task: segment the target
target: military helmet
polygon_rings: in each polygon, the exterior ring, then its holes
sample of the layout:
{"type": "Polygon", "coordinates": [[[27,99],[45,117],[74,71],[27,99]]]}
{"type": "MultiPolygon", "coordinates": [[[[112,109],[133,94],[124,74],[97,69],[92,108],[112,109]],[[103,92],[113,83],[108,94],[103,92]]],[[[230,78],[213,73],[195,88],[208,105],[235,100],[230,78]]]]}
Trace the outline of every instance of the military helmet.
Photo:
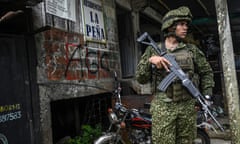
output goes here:
{"type": "Polygon", "coordinates": [[[161,30],[163,31],[171,26],[172,26],[173,23],[179,20],[188,20],[186,21],[191,22],[192,16],[192,15],[188,7],[184,6],[183,6],[181,7],[180,7],[176,9],[172,10],[165,14],[165,15],[162,20],[162,26],[161,30]]]}

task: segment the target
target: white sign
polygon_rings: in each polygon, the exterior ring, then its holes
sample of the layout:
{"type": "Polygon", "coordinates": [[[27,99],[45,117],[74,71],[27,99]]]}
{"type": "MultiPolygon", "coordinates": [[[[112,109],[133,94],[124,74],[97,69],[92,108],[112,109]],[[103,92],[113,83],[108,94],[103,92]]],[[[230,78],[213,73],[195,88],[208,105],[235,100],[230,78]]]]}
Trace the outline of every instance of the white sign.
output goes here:
{"type": "Polygon", "coordinates": [[[76,19],[76,12],[75,7],[76,1],[74,0],[46,0],[46,12],[53,15],[58,16],[62,18],[68,19],[74,21],[75,23],[76,19]]]}
{"type": "Polygon", "coordinates": [[[106,38],[105,33],[104,21],[103,16],[103,10],[102,1],[100,0],[81,0],[82,4],[84,23],[85,31],[84,29],[85,34],[85,38],[88,40],[100,41],[105,42],[106,38]]]}

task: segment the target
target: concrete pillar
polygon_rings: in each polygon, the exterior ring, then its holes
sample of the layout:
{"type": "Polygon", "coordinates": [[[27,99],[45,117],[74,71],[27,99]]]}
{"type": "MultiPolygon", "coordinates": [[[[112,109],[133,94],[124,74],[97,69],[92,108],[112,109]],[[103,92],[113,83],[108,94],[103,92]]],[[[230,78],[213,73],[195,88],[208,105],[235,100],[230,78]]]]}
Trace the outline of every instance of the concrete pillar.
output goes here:
{"type": "Polygon", "coordinates": [[[221,51],[222,65],[224,77],[224,81],[225,87],[226,97],[228,105],[229,120],[231,129],[232,143],[236,144],[240,144],[240,138],[239,140],[240,134],[240,126],[239,119],[240,121],[239,114],[239,99],[238,86],[236,77],[236,73],[234,57],[233,47],[231,34],[229,18],[227,2],[227,0],[215,0],[215,4],[217,17],[219,36],[220,46],[221,51]]]}

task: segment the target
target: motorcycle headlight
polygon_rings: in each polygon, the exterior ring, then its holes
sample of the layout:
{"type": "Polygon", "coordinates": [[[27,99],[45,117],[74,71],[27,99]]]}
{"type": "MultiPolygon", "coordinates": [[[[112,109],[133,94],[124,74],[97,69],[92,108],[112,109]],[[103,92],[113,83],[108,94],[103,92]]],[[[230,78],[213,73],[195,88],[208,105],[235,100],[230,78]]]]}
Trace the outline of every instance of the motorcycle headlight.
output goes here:
{"type": "Polygon", "coordinates": [[[125,122],[121,122],[120,125],[121,128],[125,128],[126,127],[126,123],[125,122]]]}
{"type": "Polygon", "coordinates": [[[108,115],[110,122],[114,124],[118,122],[118,120],[117,116],[113,111],[112,109],[108,109],[108,115]]]}

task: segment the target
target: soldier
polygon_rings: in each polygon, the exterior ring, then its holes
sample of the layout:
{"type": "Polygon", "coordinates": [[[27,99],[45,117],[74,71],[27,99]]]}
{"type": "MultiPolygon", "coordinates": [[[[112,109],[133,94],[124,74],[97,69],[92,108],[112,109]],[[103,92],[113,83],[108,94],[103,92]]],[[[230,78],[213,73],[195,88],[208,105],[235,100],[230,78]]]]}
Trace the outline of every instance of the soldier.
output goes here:
{"type": "MultiPolygon", "coordinates": [[[[137,81],[142,84],[149,82],[151,80],[154,97],[151,103],[150,111],[152,115],[152,139],[154,144],[192,144],[194,139],[196,136],[196,112],[194,108],[196,100],[192,98],[190,94],[178,78],[167,88],[166,92],[159,91],[156,87],[163,79],[168,74],[170,62],[163,57],[157,55],[153,48],[149,46],[142,56],[137,66],[136,75],[137,81]]],[[[183,70],[200,90],[203,95],[212,95],[212,88],[214,85],[212,70],[203,53],[195,45],[184,43],[183,40],[186,37],[192,17],[189,8],[182,6],[177,9],[169,11],[162,19],[162,27],[161,29],[164,35],[164,42],[159,43],[159,47],[166,50],[167,53],[174,56],[179,65],[183,70]]]]}

